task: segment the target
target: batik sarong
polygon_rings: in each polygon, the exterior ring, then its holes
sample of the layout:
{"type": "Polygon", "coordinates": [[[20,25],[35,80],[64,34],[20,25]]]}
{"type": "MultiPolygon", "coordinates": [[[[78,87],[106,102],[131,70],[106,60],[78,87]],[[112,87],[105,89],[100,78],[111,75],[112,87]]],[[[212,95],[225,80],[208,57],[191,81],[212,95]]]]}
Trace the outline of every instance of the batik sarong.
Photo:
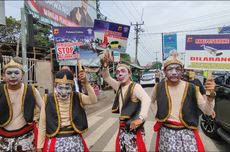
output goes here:
{"type": "Polygon", "coordinates": [[[70,136],[64,137],[66,136],[61,137],[47,138],[46,141],[43,151],[48,152],[54,152],[52,151],[59,152],[86,152],[88,151],[88,147],[87,147],[85,142],[81,135],[79,134],[75,134],[70,136]]]}
{"type": "Polygon", "coordinates": [[[179,152],[185,152],[183,151],[190,152],[199,152],[204,151],[204,148],[201,140],[198,134],[197,130],[195,130],[189,129],[185,127],[180,123],[170,121],[170,124],[172,124],[176,126],[182,126],[182,128],[172,128],[164,125],[163,123],[157,122],[154,127],[154,131],[158,132],[157,133],[156,146],[155,150],[157,151],[164,152],[170,152],[174,151],[179,152]]]}
{"type": "Polygon", "coordinates": [[[145,134],[144,127],[137,128],[139,129],[137,130],[131,131],[125,127],[121,123],[118,133],[116,143],[116,152],[122,152],[126,151],[135,152],[145,152],[146,150],[145,144],[144,141],[145,134]]]}
{"type": "Polygon", "coordinates": [[[35,151],[34,133],[32,130],[20,136],[16,137],[4,137],[0,136],[0,151],[2,152],[11,151],[9,152],[18,151],[16,152],[24,151],[31,152],[35,151]]]}

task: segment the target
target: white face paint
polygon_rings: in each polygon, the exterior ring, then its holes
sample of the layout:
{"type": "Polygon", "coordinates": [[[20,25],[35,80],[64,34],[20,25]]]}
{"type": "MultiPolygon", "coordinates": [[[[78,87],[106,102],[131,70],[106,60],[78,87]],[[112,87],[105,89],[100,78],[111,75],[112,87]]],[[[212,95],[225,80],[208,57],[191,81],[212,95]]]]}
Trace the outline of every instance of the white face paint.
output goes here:
{"type": "Polygon", "coordinates": [[[56,89],[58,97],[62,100],[67,100],[69,97],[72,91],[72,85],[70,84],[62,84],[59,83],[56,85],[56,89]]]}
{"type": "Polygon", "coordinates": [[[21,70],[19,68],[15,68],[11,67],[13,68],[7,68],[4,73],[5,75],[5,79],[8,84],[14,86],[19,84],[20,83],[21,83],[22,78],[23,74],[21,70]]]}
{"type": "Polygon", "coordinates": [[[118,67],[118,69],[116,71],[116,77],[119,82],[124,83],[128,81],[130,76],[130,75],[127,68],[123,67],[118,67]]]}
{"type": "Polygon", "coordinates": [[[183,67],[182,69],[181,65],[175,64],[170,64],[172,65],[168,65],[165,69],[165,72],[166,76],[170,82],[175,83],[179,82],[182,76],[183,71],[183,67]]]}

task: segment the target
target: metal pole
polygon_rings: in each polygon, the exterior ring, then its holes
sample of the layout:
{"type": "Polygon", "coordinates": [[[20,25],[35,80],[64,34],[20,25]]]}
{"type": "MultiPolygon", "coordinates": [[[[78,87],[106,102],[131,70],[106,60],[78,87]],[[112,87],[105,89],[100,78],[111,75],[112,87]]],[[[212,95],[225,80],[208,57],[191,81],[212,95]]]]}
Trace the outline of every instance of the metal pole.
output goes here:
{"type": "Polygon", "coordinates": [[[16,54],[17,58],[19,56],[19,52],[20,40],[20,36],[17,41],[16,54]]]}
{"type": "Polygon", "coordinates": [[[36,51],[35,47],[33,47],[34,59],[36,59],[36,51]]]}
{"type": "Polygon", "coordinates": [[[113,61],[113,78],[115,78],[115,69],[114,71],[115,65],[113,61]]]}
{"type": "Polygon", "coordinates": [[[138,35],[139,37],[138,32],[138,22],[136,25],[136,43],[135,56],[135,62],[137,65],[138,58],[137,60],[138,50],[138,39],[139,39],[138,35]]]}
{"type": "Polygon", "coordinates": [[[27,55],[26,40],[26,22],[25,9],[23,8],[21,8],[21,33],[22,49],[22,59],[23,67],[25,71],[25,74],[23,78],[23,82],[27,84],[28,82],[28,70],[27,55]]]}
{"type": "Polygon", "coordinates": [[[0,64],[0,85],[2,82],[2,75],[1,70],[2,70],[1,66],[1,62],[0,64]]]}
{"type": "Polygon", "coordinates": [[[162,33],[161,32],[162,44],[162,61],[164,61],[164,36],[163,38],[164,34],[162,33]]]}

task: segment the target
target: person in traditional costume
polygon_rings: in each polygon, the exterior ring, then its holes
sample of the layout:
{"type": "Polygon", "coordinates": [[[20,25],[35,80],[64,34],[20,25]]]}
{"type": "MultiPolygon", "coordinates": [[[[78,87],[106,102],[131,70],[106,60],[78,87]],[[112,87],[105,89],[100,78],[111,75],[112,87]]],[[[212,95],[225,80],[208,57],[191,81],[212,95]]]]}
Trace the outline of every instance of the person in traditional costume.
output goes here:
{"type": "Polygon", "coordinates": [[[14,59],[11,59],[4,67],[3,71],[4,75],[5,84],[0,86],[0,151],[36,151],[36,141],[37,130],[35,120],[34,121],[35,111],[34,113],[36,107],[41,108],[43,104],[43,101],[37,89],[33,86],[22,83],[22,78],[24,74],[24,71],[21,64],[14,59]]]}
{"type": "Polygon", "coordinates": [[[182,75],[183,71],[183,65],[181,61],[175,56],[169,56],[164,65],[164,72],[166,76],[165,80],[160,82],[154,87],[152,95],[152,104],[151,106],[155,112],[155,116],[157,121],[154,126],[154,130],[157,134],[156,144],[155,151],[163,151],[161,152],[170,151],[204,151],[204,147],[198,133],[199,109],[205,114],[212,115],[213,110],[214,106],[215,90],[215,81],[211,78],[208,79],[205,84],[205,89],[209,91],[209,95],[203,97],[199,90],[199,87],[191,83],[181,80],[182,75]]]}
{"type": "Polygon", "coordinates": [[[90,85],[86,78],[86,75],[84,71],[79,71],[78,77],[82,84],[86,88],[88,95],[78,92],[73,92],[72,88],[74,84],[74,77],[72,72],[67,69],[63,69],[56,73],[54,93],[49,94],[45,100],[45,106],[41,110],[40,120],[39,124],[38,143],[38,151],[51,151],[49,152],[58,151],[62,152],[79,151],[89,151],[87,146],[81,134],[88,130],[87,117],[83,105],[88,104],[93,104],[97,102],[97,99],[93,89],[90,85]]]}
{"type": "Polygon", "coordinates": [[[130,76],[131,78],[131,71],[129,66],[124,64],[118,64],[116,71],[116,80],[110,76],[109,71],[108,65],[111,60],[111,58],[108,52],[105,52],[102,60],[103,66],[102,75],[104,80],[116,91],[116,95],[115,100],[112,107],[112,112],[115,113],[120,114],[119,121],[120,119],[119,129],[118,134],[116,140],[116,152],[125,151],[136,151],[141,152],[139,151],[146,152],[146,147],[144,142],[144,138],[145,134],[144,127],[143,125],[147,116],[150,105],[151,100],[150,98],[140,84],[135,83],[131,81],[130,76]]]}

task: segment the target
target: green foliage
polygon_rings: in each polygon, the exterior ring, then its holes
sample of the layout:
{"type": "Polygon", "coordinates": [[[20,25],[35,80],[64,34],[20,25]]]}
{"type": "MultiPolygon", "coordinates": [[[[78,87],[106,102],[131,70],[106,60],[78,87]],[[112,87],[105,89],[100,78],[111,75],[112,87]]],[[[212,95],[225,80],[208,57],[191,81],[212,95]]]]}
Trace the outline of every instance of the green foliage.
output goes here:
{"type": "Polygon", "coordinates": [[[40,24],[36,24],[35,26],[34,24],[34,38],[35,46],[37,46],[50,47],[53,43],[53,42],[49,40],[49,35],[51,34],[50,27],[44,26],[40,24]]]}
{"type": "Polygon", "coordinates": [[[161,69],[162,65],[162,63],[160,62],[153,62],[152,67],[151,65],[151,69],[161,69]]]}
{"type": "MultiPolygon", "coordinates": [[[[9,43],[17,43],[17,41],[20,37],[21,28],[21,24],[20,20],[15,20],[17,19],[13,18],[10,16],[11,17],[6,17],[6,26],[0,26],[0,42],[9,43]]],[[[48,36],[51,34],[50,29],[51,31],[50,27],[42,25],[43,24],[34,24],[34,29],[35,35],[34,33],[35,46],[39,46],[48,47],[52,44],[53,44],[53,42],[49,40],[48,36]]],[[[31,39],[30,37],[29,39],[31,39]]]]}
{"type": "Polygon", "coordinates": [[[125,61],[126,62],[131,63],[131,59],[130,55],[126,53],[122,53],[121,56],[121,61],[125,61]]]}
{"type": "Polygon", "coordinates": [[[6,17],[6,26],[0,26],[0,42],[11,43],[16,43],[18,38],[20,37],[20,28],[21,26],[20,21],[19,21],[15,19],[10,16],[11,17],[6,17]]]}

